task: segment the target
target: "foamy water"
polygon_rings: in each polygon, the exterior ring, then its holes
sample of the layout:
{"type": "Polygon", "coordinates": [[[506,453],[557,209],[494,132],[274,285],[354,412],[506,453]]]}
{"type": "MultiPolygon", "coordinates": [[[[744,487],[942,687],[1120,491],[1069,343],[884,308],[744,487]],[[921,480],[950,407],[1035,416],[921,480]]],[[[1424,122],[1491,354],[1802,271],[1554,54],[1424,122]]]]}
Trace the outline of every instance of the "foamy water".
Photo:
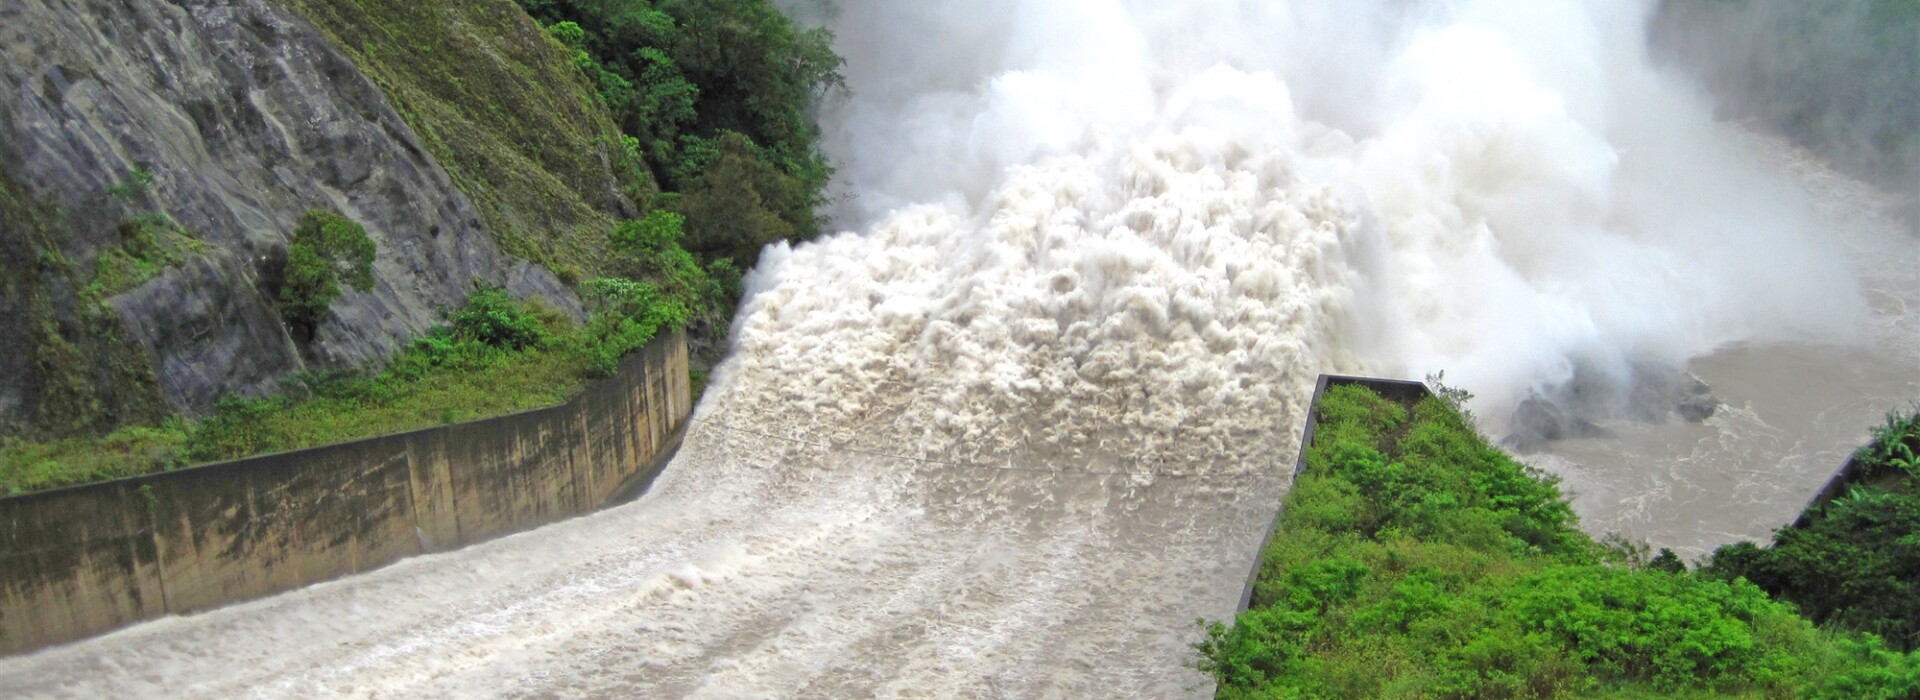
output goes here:
{"type": "Polygon", "coordinates": [[[1576,368],[1621,374],[1634,362],[1684,363],[1742,343],[1770,346],[1813,338],[1872,349],[1878,313],[1847,246],[1818,228],[1818,199],[1751,140],[1711,122],[1705,100],[1647,65],[1640,36],[1645,7],[1613,1],[1170,3],[1069,0],[950,3],[840,0],[835,18],[852,90],[822,113],[841,174],[837,217],[850,232],[767,254],[682,451],[646,498],[593,516],[246,605],[146,625],[36,655],[0,660],[0,697],[1172,697],[1209,695],[1207,679],[1188,668],[1199,619],[1231,616],[1256,546],[1285,490],[1307,394],[1323,370],[1415,376],[1437,369],[1479,393],[1492,430],[1530,390],[1564,381],[1576,368]]]}

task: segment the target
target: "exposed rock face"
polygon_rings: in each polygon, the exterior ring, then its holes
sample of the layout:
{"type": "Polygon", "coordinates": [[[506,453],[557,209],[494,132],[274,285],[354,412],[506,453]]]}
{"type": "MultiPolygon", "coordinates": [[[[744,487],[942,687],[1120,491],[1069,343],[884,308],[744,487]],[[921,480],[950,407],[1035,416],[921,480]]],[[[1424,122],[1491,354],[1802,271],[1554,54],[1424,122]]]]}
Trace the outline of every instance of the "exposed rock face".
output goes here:
{"type": "Polygon", "coordinates": [[[1696,376],[1677,367],[1649,361],[1630,362],[1626,377],[1612,377],[1579,365],[1571,379],[1561,385],[1533,393],[1517,407],[1511,419],[1508,435],[1502,441],[1502,445],[1519,452],[1533,452],[1556,440],[1614,436],[1603,424],[1625,422],[1660,424],[1676,418],[1695,424],[1709,419],[1721,405],[1709,386],[1696,376]]]}
{"type": "MultiPolygon", "coordinates": [[[[48,321],[65,328],[89,312],[117,321],[122,339],[145,350],[168,407],[195,413],[225,394],[261,395],[293,372],[375,364],[439,320],[438,311],[458,304],[477,281],[505,285],[518,296],[537,295],[577,313],[579,303],[552,274],[502,253],[469,203],[373,83],[306,22],[261,0],[7,0],[0,4],[0,165],[16,196],[49,212],[37,231],[5,216],[6,276],[18,278],[0,296],[0,320],[19,327],[48,321]],[[363,224],[379,246],[371,292],[348,291],[305,349],[292,341],[272,306],[288,235],[302,213],[311,208],[334,209],[363,224]],[[91,307],[80,292],[100,255],[121,243],[115,229],[131,216],[153,212],[169,215],[204,245],[151,280],[91,307]],[[124,186],[136,168],[154,173],[151,186],[124,186]],[[54,265],[31,262],[66,259],[64,283],[54,265]]],[[[47,338],[61,333],[0,332],[0,435],[44,425],[49,363],[22,359],[43,357],[47,338]]],[[[80,372],[101,379],[112,373],[80,372]]]]}

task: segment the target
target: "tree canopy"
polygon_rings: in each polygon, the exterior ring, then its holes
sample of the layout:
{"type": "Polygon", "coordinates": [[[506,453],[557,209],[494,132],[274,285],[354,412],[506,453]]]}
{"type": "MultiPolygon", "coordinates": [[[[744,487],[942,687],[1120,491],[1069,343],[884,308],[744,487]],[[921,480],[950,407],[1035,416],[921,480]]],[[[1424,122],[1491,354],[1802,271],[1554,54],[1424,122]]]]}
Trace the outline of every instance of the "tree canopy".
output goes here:
{"type": "Polygon", "coordinates": [[[832,171],[816,145],[818,136],[806,113],[815,96],[844,83],[838,71],[844,62],[832,51],[832,35],[824,29],[801,30],[766,0],[520,0],[522,6],[573,53],[573,62],[593,81],[629,141],[629,149],[668,193],[686,193],[686,198],[664,197],[654,204],[687,214],[690,247],[711,262],[726,256],[743,267],[752,265],[760,247],[775,240],[812,238],[820,227],[815,213],[832,171]]]}
{"type": "Polygon", "coordinates": [[[342,283],[362,292],[369,291],[373,286],[372,268],[377,246],[361,225],[337,213],[318,209],[308,211],[295,228],[288,247],[278,305],[282,315],[288,322],[309,335],[343,293],[342,283]]]}

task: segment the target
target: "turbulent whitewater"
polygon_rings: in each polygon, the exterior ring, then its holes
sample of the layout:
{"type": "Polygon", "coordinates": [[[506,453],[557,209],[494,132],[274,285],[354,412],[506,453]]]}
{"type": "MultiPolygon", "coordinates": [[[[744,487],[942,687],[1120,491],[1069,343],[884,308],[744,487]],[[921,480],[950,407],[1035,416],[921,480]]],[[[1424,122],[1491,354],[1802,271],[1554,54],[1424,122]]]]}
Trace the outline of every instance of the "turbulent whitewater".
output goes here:
{"type": "Polygon", "coordinates": [[[834,214],[846,233],[764,254],[721,366],[675,461],[642,501],[531,533],[226,610],[158,622],[34,656],[0,660],[0,695],[63,697],[773,697],[1173,697],[1209,695],[1210,682],[1189,667],[1197,619],[1230,617],[1258,542],[1284,492],[1311,383],[1324,370],[1419,376],[1436,368],[1475,390],[1494,431],[1526,395],[1586,371],[1629,385],[1633,366],[1683,363],[1734,343],[1869,342],[1869,309],[1845,252],[1819,234],[1804,191],[1751,154],[1753,141],[1712,122],[1706,98],[1646,60],[1643,3],[1509,0],[1422,2],[845,1],[791,11],[833,25],[848,61],[849,92],[831,97],[820,114],[840,173],[834,214]]]}

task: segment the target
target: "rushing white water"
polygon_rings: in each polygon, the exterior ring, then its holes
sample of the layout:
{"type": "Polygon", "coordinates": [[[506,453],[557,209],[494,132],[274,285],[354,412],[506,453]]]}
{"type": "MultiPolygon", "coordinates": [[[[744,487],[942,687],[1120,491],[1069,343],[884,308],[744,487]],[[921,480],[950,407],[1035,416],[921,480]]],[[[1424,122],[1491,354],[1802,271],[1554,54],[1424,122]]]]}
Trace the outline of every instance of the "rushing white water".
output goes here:
{"type": "Polygon", "coordinates": [[[242,606],[153,624],[0,664],[0,696],[1049,697],[1206,695],[1207,680],[1187,667],[1197,619],[1230,616],[1257,543],[1284,489],[1308,390],[1319,371],[1417,375],[1436,368],[1481,394],[1482,415],[1501,419],[1532,389],[1563,383],[1577,367],[1625,382],[1632,362],[1681,363],[1735,343],[1870,342],[1870,311],[1845,251],[1814,227],[1805,189],[1754,156],[1751,142],[1712,122],[1704,99],[1646,63],[1642,4],[1605,0],[1469,0],[1429,3],[1058,0],[958,2],[840,0],[831,19],[847,58],[851,93],[825,110],[848,233],[768,253],[681,454],[642,501],[539,531],[242,606]]]}

